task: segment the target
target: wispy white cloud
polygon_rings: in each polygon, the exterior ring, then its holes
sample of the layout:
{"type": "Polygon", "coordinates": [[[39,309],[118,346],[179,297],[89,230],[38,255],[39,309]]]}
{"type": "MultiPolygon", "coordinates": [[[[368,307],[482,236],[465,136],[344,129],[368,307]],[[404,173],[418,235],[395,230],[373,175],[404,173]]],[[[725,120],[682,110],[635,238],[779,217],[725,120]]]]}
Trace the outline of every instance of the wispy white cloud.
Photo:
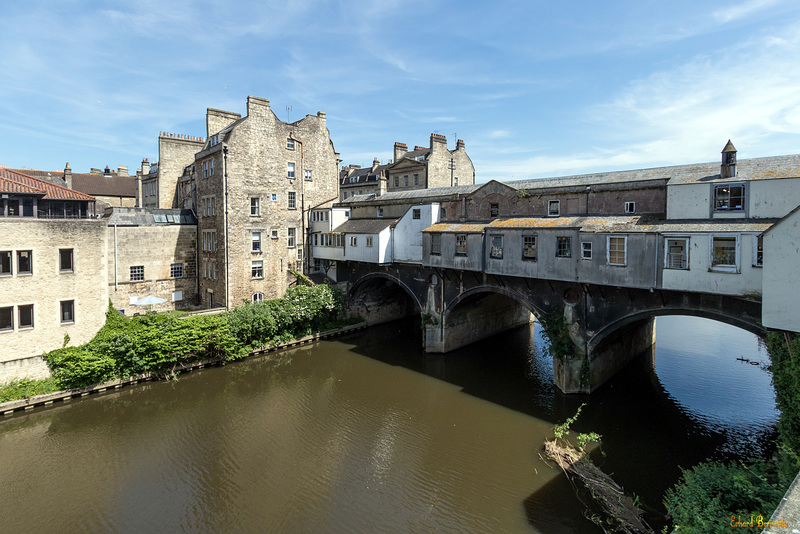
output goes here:
{"type": "Polygon", "coordinates": [[[713,17],[718,21],[722,23],[727,23],[751,15],[756,12],[773,6],[779,4],[781,0],[750,0],[736,5],[728,5],[713,12],[713,17]]]}

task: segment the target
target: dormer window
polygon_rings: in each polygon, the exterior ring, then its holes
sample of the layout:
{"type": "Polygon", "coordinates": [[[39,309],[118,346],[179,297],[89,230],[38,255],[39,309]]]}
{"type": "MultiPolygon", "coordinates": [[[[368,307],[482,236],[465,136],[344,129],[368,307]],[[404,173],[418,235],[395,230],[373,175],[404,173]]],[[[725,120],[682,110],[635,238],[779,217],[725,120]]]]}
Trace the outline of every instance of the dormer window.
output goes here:
{"type": "Polygon", "coordinates": [[[213,147],[219,144],[219,134],[215,134],[209,138],[209,147],[213,147]]]}
{"type": "Polygon", "coordinates": [[[743,184],[723,184],[714,186],[714,211],[744,211],[745,189],[743,184]]]}

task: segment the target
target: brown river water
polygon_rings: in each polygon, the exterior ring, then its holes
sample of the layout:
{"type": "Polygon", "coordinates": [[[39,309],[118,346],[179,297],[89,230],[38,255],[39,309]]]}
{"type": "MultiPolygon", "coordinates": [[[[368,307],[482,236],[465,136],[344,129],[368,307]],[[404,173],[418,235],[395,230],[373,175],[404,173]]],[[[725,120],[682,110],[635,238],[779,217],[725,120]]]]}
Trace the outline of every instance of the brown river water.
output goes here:
{"type": "Polygon", "coordinates": [[[457,532],[495,533],[500,532],[585,533],[601,531],[584,516],[582,506],[561,471],[541,461],[537,453],[554,426],[586,403],[575,429],[602,433],[604,457],[594,452],[600,466],[652,511],[650,522],[659,530],[663,524],[662,493],[678,479],[681,470],[707,458],[739,458],[768,450],[777,416],[769,372],[735,358],[768,361],[767,353],[752,334],[710,321],[683,316],[658,319],[654,370],[643,357],[590,396],[564,396],[552,386],[552,364],[535,327],[516,329],[445,355],[425,355],[420,348],[419,319],[386,324],[346,337],[183,375],[176,381],[147,383],[0,419],[0,532],[284,532],[288,533],[457,532]]]}

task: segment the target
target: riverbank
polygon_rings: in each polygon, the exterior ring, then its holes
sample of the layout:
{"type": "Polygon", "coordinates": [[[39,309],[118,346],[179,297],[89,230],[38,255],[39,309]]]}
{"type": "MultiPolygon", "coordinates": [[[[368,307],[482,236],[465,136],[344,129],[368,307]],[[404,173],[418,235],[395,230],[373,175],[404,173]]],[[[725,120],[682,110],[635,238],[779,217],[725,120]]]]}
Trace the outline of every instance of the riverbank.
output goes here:
{"type": "MultiPolygon", "coordinates": [[[[66,402],[79,398],[148,381],[160,380],[164,378],[151,373],[127,378],[107,381],[91,386],[65,390],[35,396],[30,398],[14,400],[0,404],[0,415],[5,416],[21,411],[31,410],[37,407],[49,406],[55,403],[66,402]]],[[[365,329],[368,325],[364,322],[312,334],[261,349],[250,351],[248,357],[258,356],[269,353],[330,338],[338,337],[365,329]]],[[[220,365],[226,361],[223,357],[184,364],[175,369],[179,372],[187,372],[220,365]]]]}

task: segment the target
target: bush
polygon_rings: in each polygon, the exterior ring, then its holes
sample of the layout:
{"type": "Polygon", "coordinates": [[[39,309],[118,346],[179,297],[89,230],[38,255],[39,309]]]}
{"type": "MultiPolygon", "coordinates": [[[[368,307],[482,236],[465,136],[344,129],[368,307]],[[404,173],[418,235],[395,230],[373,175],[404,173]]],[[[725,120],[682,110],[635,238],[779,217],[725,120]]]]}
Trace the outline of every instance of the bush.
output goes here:
{"type": "Polygon", "coordinates": [[[0,403],[21,399],[29,398],[38,395],[55,392],[60,389],[59,385],[55,378],[51,377],[39,380],[25,379],[17,380],[0,387],[0,403]]]}
{"type": "Polygon", "coordinates": [[[83,346],[84,347],[67,347],[55,350],[43,355],[51,371],[52,375],[56,380],[61,388],[70,389],[90,386],[113,378],[116,364],[115,360],[108,356],[97,354],[83,346]]]}

